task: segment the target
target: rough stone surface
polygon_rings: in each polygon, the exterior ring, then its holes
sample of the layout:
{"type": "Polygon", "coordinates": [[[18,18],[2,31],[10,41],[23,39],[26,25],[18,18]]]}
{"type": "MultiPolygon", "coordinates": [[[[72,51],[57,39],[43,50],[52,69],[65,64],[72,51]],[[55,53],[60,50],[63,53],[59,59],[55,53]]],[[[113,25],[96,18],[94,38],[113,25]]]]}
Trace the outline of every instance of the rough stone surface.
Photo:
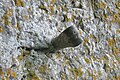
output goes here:
{"type": "Polygon", "coordinates": [[[7,80],[87,80],[119,80],[120,78],[120,0],[0,0],[0,79],[7,80]],[[18,49],[19,46],[45,47],[49,47],[51,40],[57,36],[69,26],[74,26],[78,28],[80,34],[83,41],[80,45],[74,48],[67,48],[60,50],[55,53],[50,53],[46,54],[41,51],[26,51],[22,49],[18,49]]]}

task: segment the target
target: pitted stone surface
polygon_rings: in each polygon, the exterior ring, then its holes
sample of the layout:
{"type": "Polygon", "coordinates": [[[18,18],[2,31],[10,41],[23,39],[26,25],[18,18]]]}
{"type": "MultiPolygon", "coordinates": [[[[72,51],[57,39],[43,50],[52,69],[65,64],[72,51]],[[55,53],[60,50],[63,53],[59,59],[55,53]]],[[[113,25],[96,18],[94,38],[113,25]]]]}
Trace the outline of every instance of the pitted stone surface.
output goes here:
{"type": "Polygon", "coordinates": [[[9,79],[16,80],[47,80],[47,79],[51,80],[55,79],[56,80],[85,80],[83,79],[92,80],[119,80],[120,76],[120,16],[120,1],[118,0],[61,0],[7,0],[0,0],[0,79],[4,79],[9,80],[9,79]],[[18,48],[20,46],[44,47],[48,47],[51,40],[57,36],[69,26],[74,26],[78,29],[80,34],[83,41],[80,45],[74,48],[67,48],[59,51],[55,53],[49,53],[45,54],[44,52],[40,51],[35,51],[33,50],[29,52],[18,48]]]}

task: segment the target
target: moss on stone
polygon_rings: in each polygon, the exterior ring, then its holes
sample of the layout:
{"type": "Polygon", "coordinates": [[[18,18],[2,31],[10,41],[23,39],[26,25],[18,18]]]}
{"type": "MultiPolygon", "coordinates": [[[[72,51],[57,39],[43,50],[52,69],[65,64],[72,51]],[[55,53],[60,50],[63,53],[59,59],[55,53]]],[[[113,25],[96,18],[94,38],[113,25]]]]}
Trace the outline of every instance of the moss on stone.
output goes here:
{"type": "Polygon", "coordinates": [[[97,8],[104,9],[106,8],[106,3],[101,1],[102,2],[99,2],[97,6],[99,7],[97,8]]]}
{"type": "Polygon", "coordinates": [[[3,32],[3,29],[0,25],[0,33],[3,32]]]}
{"type": "Polygon", "coordinates": [[[38,70],[40,73],[45,74],[46,74],[46,73],[49,69],[46,64],[42,65],[41,65],[38,70]]]}
{"type": "Polygon", "coordinates": [[[23,0],[14,0],[15,2],[16,7],[17,6],[21,6],[24,7],[24,5],[25,5],[23,0]]]}
{"type": "Polygon", "coordinates": [[[77,79],[77,77],[81,77],[83,74],[83,70],[82,72],[81,67],[80,67],[76,69],[72,68],[67,69],[74,74],[74,78],[77,79]]]}

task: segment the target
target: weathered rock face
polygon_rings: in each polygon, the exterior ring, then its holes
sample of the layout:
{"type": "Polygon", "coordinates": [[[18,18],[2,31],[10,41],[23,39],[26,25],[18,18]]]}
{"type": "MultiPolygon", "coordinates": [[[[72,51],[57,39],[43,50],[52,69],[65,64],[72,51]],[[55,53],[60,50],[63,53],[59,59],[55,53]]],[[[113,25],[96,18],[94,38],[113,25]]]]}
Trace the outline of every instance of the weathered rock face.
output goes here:
{"type": "Polygon", "coordinates": [[[24,80],[51,80],[55,79],[56,80],[85,80],[83,79],[92,80],[119,80],[120,78],[120,0],[61,0],[5,0],[0,0],[0,79],[24,80]],[[22,49],[18,49],[19,46],[37,47],[41,47],[48,48],[51,40],[57,36],[63,31],[70,26],[74,26],[78,29],[80,34],[83,41],[80,45],[74,48],[67,48],[60,50],[55,53],[49,53],[45,54],[44,52],[40,51],[26,51],[22,49]]]}

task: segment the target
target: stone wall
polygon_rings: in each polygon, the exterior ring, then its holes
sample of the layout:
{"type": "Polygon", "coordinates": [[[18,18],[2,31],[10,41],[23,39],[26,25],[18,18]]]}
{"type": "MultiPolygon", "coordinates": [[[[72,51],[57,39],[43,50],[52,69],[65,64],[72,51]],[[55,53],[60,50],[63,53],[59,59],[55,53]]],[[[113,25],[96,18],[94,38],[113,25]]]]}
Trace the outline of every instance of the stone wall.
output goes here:
{"type": "Polygon", "coordinates": [[[7,80],[119,80],[120,78],[120,0],[0,0],[0,79],[7,80]],[[69,26],[74,26],[78,29],[80,34],[83,41],[80,45],[74,48],[71,47],[60,50],[54,53],[49,53],[45,54],[44,52],[31,50],[32,51],[27,51],[17,47],[21,46],[44,47],[44,48],[48,47],[51,40],[57,36],[69,26]]]}

